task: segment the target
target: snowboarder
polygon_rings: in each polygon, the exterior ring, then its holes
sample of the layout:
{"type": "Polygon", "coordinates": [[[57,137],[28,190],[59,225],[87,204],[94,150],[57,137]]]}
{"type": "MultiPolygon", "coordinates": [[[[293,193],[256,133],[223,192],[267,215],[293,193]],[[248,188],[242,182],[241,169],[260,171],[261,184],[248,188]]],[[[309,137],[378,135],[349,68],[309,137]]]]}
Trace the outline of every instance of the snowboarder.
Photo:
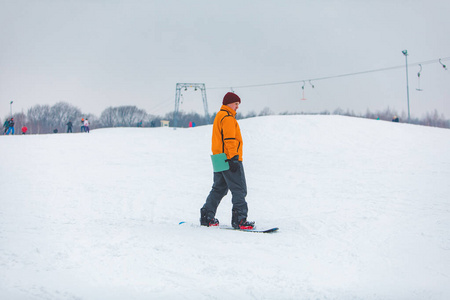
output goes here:
{"type": "Polygon", "coordinates": [[[8,128],[6,134],[7,135],[9,135],[10,131],[13,136],[14,134],[14,120],[12,117],[9,121],[8,128]]]}
{"type": "Polygon", "coordinates": [[[67,133],[70,133],[68,132],[72,133],[72,127],[73,125],[71,121],[70,121],[66,124],[67,126],[67,133]]]}
{"type": "Polygon", "coordinates": [[[88,120],[87,117],[84,121],[84,128],[85,132],[89,133],[89,125],[90,125],[88,120]]]}
{"type": "Polygon", "coordinates": [[[247,221],[248,207],[246,200],[247,190],[242,158],[243,150],[243,142],[239,126],[235,116],[241,101],[238,95],[228,92],[224,97],[220,111],[216,115],[213,126],[212,139],[212,151],[213,155],[225,153],[229,164],[229,170],[218,172],[214,172],[214,183],[205,203],[200,211],[200,223],[204,226],[218,226],[219,222],[215,217],[218,205],[230,189],[232,196],[232,219],[231,223],[234,229],[254,229],[254,222],[247,221]]]}

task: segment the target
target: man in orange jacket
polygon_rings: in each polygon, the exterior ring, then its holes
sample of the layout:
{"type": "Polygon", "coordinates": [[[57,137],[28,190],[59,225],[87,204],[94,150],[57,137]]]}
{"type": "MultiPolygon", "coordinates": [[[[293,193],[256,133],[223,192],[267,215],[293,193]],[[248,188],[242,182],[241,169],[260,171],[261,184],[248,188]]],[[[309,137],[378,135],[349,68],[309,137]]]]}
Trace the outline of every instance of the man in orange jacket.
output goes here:
{"type": "Polygon", "coordinates": [[[215,217],[218,205],[230,189],[232,196],[232,226],[237,229],[254,229],[254,222],[247,221],[248,207],[245,198],[247,194],[247,190],[244,170],[242,162],[243,154],[243,142],[239,126],[236,118],[236,112],[242,100],[236,94],[229,92],[224,96],[222,106],[220,110],[216,115],[213,126],[212,139],[212,151],[213,155],[225,153],[229,164],[229,170],[218,172],[214,172],[214,183],[205,203],[200,211],[201,213],[200,223],[204,226],[218,226],[219,222],[215,217]]]}

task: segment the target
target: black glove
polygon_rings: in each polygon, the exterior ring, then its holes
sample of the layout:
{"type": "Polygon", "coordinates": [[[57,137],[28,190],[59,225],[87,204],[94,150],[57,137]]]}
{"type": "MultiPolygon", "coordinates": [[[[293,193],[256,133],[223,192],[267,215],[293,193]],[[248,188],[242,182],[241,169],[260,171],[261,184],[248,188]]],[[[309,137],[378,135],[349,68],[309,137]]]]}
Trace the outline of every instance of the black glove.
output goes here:
{"type": "Polygon", "coordinates": [[[239,155],[237,155],[230,159],[225,160],[229,163],[229,167],[230,171],[234,173],[235,172],[239,169],[239,162],[238,164],[239,159],[239,155]]]}

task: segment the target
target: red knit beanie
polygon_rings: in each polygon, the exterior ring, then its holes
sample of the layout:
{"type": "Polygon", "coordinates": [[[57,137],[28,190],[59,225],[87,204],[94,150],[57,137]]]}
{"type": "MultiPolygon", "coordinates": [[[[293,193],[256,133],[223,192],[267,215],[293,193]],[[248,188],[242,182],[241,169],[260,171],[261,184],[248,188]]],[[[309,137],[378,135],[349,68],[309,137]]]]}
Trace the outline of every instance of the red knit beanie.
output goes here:
{"type": "Polygon", "coordinates": [[[241,103],[241,100],[238,95],[235,94],[231,92],[229,92],[224,96],[223,101],[223,105],[227,105],[228,104],[237,102],[241,103]]]}

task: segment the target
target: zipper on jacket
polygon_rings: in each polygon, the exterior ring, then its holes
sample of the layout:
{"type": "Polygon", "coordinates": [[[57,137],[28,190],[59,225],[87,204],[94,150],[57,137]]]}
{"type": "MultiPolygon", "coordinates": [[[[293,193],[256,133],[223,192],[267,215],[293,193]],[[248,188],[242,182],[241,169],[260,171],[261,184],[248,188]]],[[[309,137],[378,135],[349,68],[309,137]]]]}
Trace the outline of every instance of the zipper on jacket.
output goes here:
{"type": "MultiPolygon", "coordinates": [[[[231,117],[229,116],[234,117],[226,110],[222,110],[222,109],[219,111],[223,111],[227,113],[227,115],[223,117],[220,121],[220,125],[221,124],[224,118],[227,117],[231,117]]],[[[225,141],[223,134],[223,128],[221,129],[222,143],[222,153],[224,153],[224,139],[225,141]]],[[[235,138],[230,138],[233,139],[235,138]]]]}

